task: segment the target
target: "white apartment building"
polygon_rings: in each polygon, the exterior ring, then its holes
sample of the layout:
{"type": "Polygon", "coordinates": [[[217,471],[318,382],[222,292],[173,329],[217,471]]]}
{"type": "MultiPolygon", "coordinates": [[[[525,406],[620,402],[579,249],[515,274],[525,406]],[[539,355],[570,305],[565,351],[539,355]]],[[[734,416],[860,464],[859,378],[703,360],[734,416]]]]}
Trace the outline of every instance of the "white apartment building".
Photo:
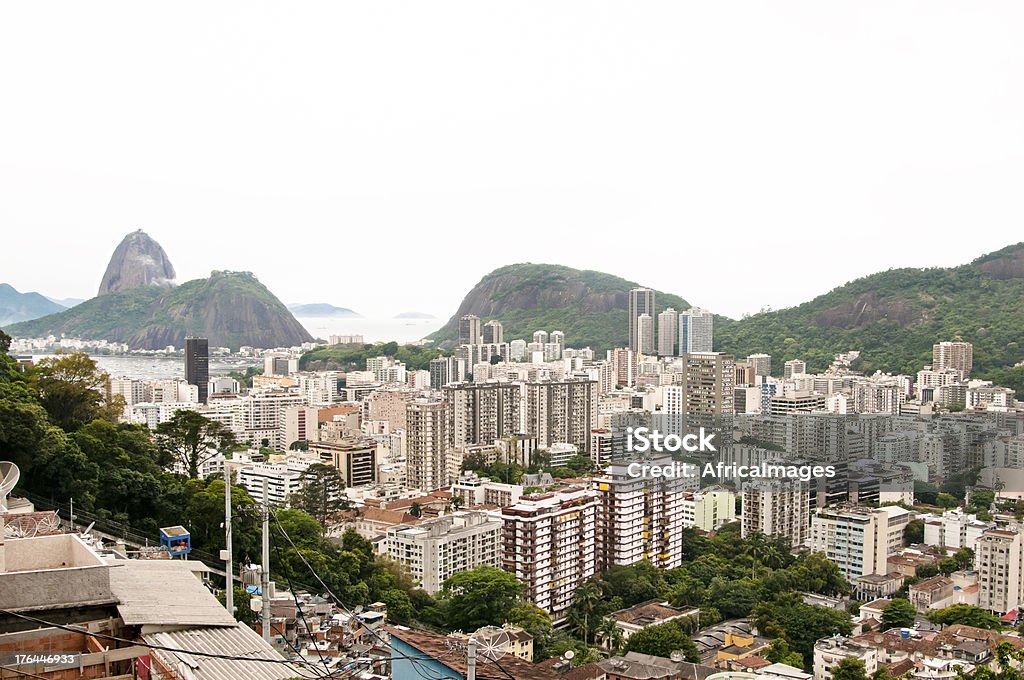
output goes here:
{"type": "Polygon", "coordinates": [[[737,494],[723,487],[710,487],[697,492],[683,494],[682,505],[682,526],[687,527],[693,527],[706,532],[715,531],[725,524],[735,521],[736,517],[735,513],[737,494]]]}
{"type": "Polygon", "coordinates": [[[962,548],[969,548],[977,552],[977,543],[986,530],[997,528],[995,523],[978,520],[976,515],[964,513],[960,508],[944,512],[941,516],[932,516],[925,520],[924,531],[924,542],[929,545],[937,546],[949,550],[958,550],[962,548]]]}
{"type": "Polygon", "coordinates": [[[504,524],[502,567],[524,583],[524,599],[547,611],[555,622],[566,619],[576,588],[595,574],[597,497],[591,489],[570,488],[558,492],[521,498],[516,504],[503,508],[501,514],[504,524]]]}
{"type": "Polygon", "coordinates": [[[464,508],[482,504],[504,507],[517,503],[523,494],[523,485],[501,483],[478,475],[474,472],[466,472],[459,476],[457,480],[452,486],[451,490],[453,497],[457,496],[462,498],[464,508]]]}
{"type": "Polygon", "coordinates": [[[888,573],[887,561],[889,556],[898,553],[902,547],[904,530],[913,517],[913,512],[898,506],[886,506],[874,509],[853,506],[848,508],[819,509],[812,520],[810,550],[822,553],[837,565],[851,583],[862,576],[875,574],[884,575],[888,573]]]}
{"type": "Polygon", "coordinates": [[[745,482],[742,487],[742,510],[741,535],[745,538],[754,533],[761,533],[767,536],[785,536],[792,547],[802,546],[807,540],[810,534],[810,492],[809,483],[798,480],[757,479],[745,482]]]}
{"type": "Polygon", "coordinates": [[[298,391],[303,397],[306,405],[312,407],[319,407],[328,406],[339,400],[338,373],[334,371],[325,371],[327,372],[301,373],[292,376],[295,381],[298,391]]]}
{"type": "MultiPolygon", "coordinates": [[[[615,566],[627,566],[646,559],[659,568],[671,569],[682,565],[682,531],[684,524],[684,499],[686,492],[696,490],[697,477],[668,477],[651,475],[649,469],[640,467],[638,477],[630,474],[629,462],[618,461],[612,463],[594,482],[598,497],[598,561],[603,569],[615,566]]],[[[640,464],[658,467],[673,465],[671,454],[654,455],[640,464]]]]}
{"type": "Polygon", "coordinates": [[[500,567],[503,523],[502,519],[495,514],[477,511],[464,511],[411,525],[400,525],[389,528],[386,534],[386,553],[390,558],[407,567],[421,588],[432,595],[440,591],[445,580],[454,574],[480,566],[500,567]]]}
{"type": "Polygon", "coordinates": [[[158,424],[169,421],[178,410],[199,410],[201,405],[197,402],[163,402],[157,403],[143,402],[137,403],[126,409],[128,422],[135,424],[144,424],[150,429],[156,429],[158,424]]]}
{"type": "Polygon", "coordinates": [[[314,458],[301,459],[296,457],[280,463],[255,463],[242,466],[238,472],[238,482],[249,492],[250,496],[258,502],[262,503],[264,479],[268,485],[268,498],[273,505],[286,506],[291,495],[300,491],[302,487],[301,478],[306,469],[319,461],[314,458]]]}
{"type": "Polygon", "coordinates": [[[418,399],[407,405],[406,417],[407,423],[407,452],[406,457],[408,485],[426,492],[447,487],[449,483],[446,454],[448,443],[447,402],[418,399]]]}
{"type": "Polygon", "coordinates": [[[974,567],[978,571],[979,600],[978,604],[982,608],[1001,614],[1020,608],[1024,603],[1024,541],[1020,532],[1015,530],[989,529],[983,533],[978,541],[974,567]]]}

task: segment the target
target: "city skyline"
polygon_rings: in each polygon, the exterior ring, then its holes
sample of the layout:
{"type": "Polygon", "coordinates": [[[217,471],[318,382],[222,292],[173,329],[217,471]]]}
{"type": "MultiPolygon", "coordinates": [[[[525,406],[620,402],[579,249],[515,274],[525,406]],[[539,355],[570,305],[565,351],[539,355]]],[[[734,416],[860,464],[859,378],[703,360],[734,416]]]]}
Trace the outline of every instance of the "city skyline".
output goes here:
{"type": "Polygon", "coordinates": [[[482,275],[504,264],[542,260],[615,274],[729,316],[794,305],[858,277],[893,267],[951,266],[1007,245],[1024,215],[1014,190],[1022,178],[1024,94],[1015,86],[1024,52],[1011,27],[1020,25],[1024,8],[1011,2],[969,8],[936,2],[924,12],[898,5],[796,3],[801,9],[744,4],[743,10],[658,4],[648,13],[601,5],[490,7],[457,3],[392,13],[382,8],[320,5],[314,16],[213,7],[201,24],[129,5],[91,11],[66,3],[56,17],[31,5],[4,8],[0,23],[0,56],[26,66],[0,75],[0,85],[17,106],[0,111],[0,195],[7,248],[23,255],[7,264],[7,283],[58,298],[90,296],[97,288],[110,250],[126,232],[142,227],[164,245],[182,280],[206,276],[212,269],[251,270],[284,302],[327,302],[377,316],[415,310],[445,318],[482,275]],[[491,233],[501,247],[476,249],[456,267],[434,269],[430,286],[343,286],[324,268],[293,265],[313,247],[345,254],[348,280],[371,281],[380,258],[352,256],[362,248],[384,249],[394,271],[415,272],[425,253],[446,243],[467,243],[491,233]],[[793,254],[821,253],[750,283],[721,275],[724,236],[730,263],[761,263],[778,247],[793,254]],[[691,254],[684,268],[654,266],[640,254],[674,246],[691,254]],[[971,230],[967,248],[948,248],[953,236],[971,230]],[[629,249],[611,245],[628,233],[629,249]]]}

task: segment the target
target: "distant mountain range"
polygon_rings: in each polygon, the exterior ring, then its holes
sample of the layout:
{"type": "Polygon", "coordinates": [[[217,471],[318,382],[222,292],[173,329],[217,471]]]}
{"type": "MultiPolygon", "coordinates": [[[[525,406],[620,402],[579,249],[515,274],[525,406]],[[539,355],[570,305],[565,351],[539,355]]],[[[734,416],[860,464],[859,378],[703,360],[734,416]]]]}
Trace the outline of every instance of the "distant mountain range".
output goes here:
{"type": "Polygon", "coordinates": [[[297,317],[327,317],[350,318],[362,318],[362,315],[348,308],[337,307],[326,303],[313,303],[309,304],[291,304],[287,305],[288,309],[297,317]]]}
{"type": "Polygon", "coordinates": [[[10,285],[5,283],[0,283],[0,326],[36,318],[61,311],[66,307],[36,292],[20,292],[10,285]]]}
{"type": "MultiPolygon", "coordinates": [[[[779,374],[786,359],[805,359],[812,371],[826,368],[836,352],[861,349],[858,369],[913,373],[930,362],[933,343],[958,338],[975,343],[974,360],[979,373],[1013,366],[1024,359],[1024,242],[989,254],[956,268],[894,269],[855,280],[796,307],[759,313],[739,320],[716,316],[714,348],[741,358],[760,351],[772,354],[773,370],[779,374]]],[[[569,346],[590,346],[600,351],[627,344],[628,291],[638,284],[609,274],[546,264],[514,264],[490,272],[465,296],[455,315],[429,338],[441,347],[453,347],[457,341],[459,317],[471,313],[480,316],[483,323],[493,318],[503,322],[505,339],[530,338],[535,330],[563,330],[569,346]]],[[[656,292],[656,312],[671,306],[680,311],[690,306],[682,297],[656,292]]]]}
{"type": "Polygon", "coordinates": [[[159,349],[171,345],[182,348],[186,334],[208,337],[211,346],[274,348],[312,341],[312,337],[281,302],[249,272],[214,271],[210,277],[173,285],[174,271],[162,248],[144,232],[138,231],[128,235],[116,249],[107,268],[99,295],[72,308],[9,326],[4,330],[16,337],[41,337],[49,334],[125,343],[134,349],[159,349]]]}

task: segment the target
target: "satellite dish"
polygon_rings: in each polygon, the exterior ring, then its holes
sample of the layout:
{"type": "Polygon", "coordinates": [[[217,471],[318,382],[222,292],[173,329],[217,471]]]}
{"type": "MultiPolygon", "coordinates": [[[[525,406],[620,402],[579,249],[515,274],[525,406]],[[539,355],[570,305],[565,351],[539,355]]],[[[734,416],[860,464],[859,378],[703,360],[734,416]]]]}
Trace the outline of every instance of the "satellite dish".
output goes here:
{"type": "Polygon", "coordinates": [[[682,653],[678,651],[671,652],[670,658],[672,661],[678,663],[683,661],[684,657],[682,653]]]}
{"type": "Polygon", "coordinates": [[[575,654],[573,650],[569,650],[565,651],[564,655],[563,653],[563,658],[570,661],[574,658],[575,654]]]}
{"type": "Polygon", "coordinates": [[[81,531],[82,535],[89,535],[91,531],[95,525],[95,521],[86,527],[82,532],[81,531]]]}
{"type": "Polygon", "coordinates": [[[9,495],[20,479],[20,471],[18,467],[15,463],[8,461],[0,461],[0,511],[5,511],[8,509],[7,500],[9,495]]]}
{"type": "Polygon", "coordinates": [[[490,661],[496,661],[500,659],[507,653],[509,640],[508,632],[504,629],[493,626],[486,626],[477,630],[471,637],[477,642],[478,648],[478,654],[482,657],[490,661]]]}

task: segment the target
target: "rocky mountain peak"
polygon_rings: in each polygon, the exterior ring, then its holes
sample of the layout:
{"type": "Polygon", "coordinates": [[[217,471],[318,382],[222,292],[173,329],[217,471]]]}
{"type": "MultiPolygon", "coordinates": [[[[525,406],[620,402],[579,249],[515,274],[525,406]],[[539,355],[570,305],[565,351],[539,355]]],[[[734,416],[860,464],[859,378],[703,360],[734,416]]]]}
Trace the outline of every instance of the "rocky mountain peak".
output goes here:
{"type": "Polygon", "coordinates": [[[155,240],[140,229],[125,236],[115,250],[108,264],[98,292],[101,295],[148,286],[158,286],[169,287],[174,285],[175,271],[165,251],[155,240]]]}

